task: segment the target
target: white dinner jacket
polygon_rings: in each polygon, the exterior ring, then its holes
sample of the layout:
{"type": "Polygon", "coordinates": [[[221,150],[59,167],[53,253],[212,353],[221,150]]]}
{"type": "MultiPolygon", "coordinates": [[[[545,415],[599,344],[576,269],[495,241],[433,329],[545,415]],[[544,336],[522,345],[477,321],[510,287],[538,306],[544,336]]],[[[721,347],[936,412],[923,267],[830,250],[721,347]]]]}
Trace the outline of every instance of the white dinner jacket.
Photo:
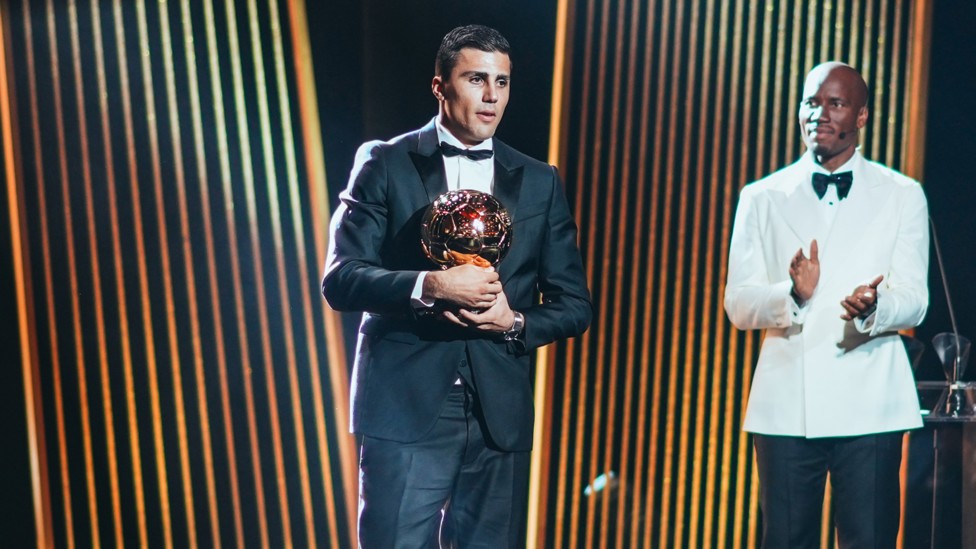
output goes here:
{"type": "Polygon", "coordinates": [[[760,329],[766,330],[754,376],[744,426],[747,432],[812,437],[847,436],[911,429],[922,425],[913,374],[897,330],[915,327],[923,320],[928,304],[928,220],[926,200],[919,183],[889,168],[866,160],[855,151],[853,185],[847,198],[840,202],[831,228],[816,209],[818,199],[810,183],[814,164],[809,151],[797,162],[741,189],[730,247],[725,308],[732,323],[741,330],[760,329]],[[811,240],[818,241],[821,275],[814,296],[799,309],[793,304],[788,266],[800,247],[808,257],[811,240]],[[866,284],[881,273],[885,277],[878,289],[877,311],[865,320],[843,321],[840,302],[860,284],[866,284]]]}

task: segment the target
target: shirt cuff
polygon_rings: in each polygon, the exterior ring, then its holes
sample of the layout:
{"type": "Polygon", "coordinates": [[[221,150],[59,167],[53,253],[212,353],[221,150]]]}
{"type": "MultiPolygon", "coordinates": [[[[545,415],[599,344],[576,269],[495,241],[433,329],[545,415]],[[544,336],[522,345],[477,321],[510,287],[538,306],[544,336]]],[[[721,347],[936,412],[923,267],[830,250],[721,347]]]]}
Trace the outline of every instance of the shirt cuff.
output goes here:
{"type": "Polygon", "coordinates": [[[802,306],[797,303],[793,296],[793,289],[792,282],[786,286],[786,298],[789,310],[789,317],[792,324],[796,325],[803,324],[809,310],[809,306],[810,300],[806,300],[802,306]]]}
{"type": "Polygon", "coordinates": [[[423,287],[425,279],[429,271],[421,271],[418,276],[411,294],[411,303],[415,309],[428,309],[434,306],[434,301],[428,302],[423,299],[423,287]]]}
{"type": "Polygon", "coordinates": [[[857,331],[864,334],[876,335],[874,332],[877,325],[879,311],[878,302],[880,295],[876,295],[876,300],[874,309],[868,316],[863,318],[859,317],[855,317],[853,320],[854,326],[857,331]]]}

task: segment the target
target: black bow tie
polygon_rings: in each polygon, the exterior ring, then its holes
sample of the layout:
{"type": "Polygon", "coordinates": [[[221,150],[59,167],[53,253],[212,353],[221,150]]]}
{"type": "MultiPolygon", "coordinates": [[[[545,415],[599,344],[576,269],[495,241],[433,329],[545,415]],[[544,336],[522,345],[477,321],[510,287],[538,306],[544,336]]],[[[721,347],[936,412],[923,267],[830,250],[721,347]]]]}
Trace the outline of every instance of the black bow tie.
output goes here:
{"type": "Polygon", "coordinates": [[[829,184],[836,184],[838,197],[842,200],[847,197],[852,185],[853,175],[851,171],[827,175],[822,173],[814,173],[812,180],[813,187],[819,199],[822,199],[825,194],[829,184]]]}
{"type": "Polygon", "coordinates": [[[481,149],[477,150],[467,149],[462,149],[449,144],[445,142],[441,142],[439,147],[444,157],[463,156],[471,160],[477,161],[490,159],[493,155],[493,149],[481,149]]]}

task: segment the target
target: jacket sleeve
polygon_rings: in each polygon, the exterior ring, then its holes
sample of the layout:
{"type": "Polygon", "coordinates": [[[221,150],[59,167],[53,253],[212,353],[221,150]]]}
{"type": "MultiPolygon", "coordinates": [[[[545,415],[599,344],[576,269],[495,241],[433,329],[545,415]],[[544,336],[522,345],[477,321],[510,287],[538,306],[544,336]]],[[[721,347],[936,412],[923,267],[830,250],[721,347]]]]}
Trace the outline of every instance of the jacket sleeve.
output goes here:
{"type": "Polygon", "coordinates": [[[347,188],[340,195],[340,204],[331,221],[329,248],[322,285],[322,291],[331,308],[341,311],[363,311],[375,313],[406,313],[410,312],[410,295],[420,271],[396,271],[382,267],[381,252],[387,244],[390,176],[383,157],[384,146],[377,142],[365,143],[358,151],[347,188]]]}
{"type": "Polygon", "coordinates": [[[542,302],[522,311],[525,316],[524,348],[517,351],[524,352],[557,340],[580,335],[589,327],[592,314],[590,298],[577,241],[577,226],[571,214],[563,189],[562,183],[554,167],[550,167],[552,178],[546,233],[541,250],[538,270],[537,287],[541,294],[542,302]]]}
{"type": "Polygon", "coordinates": [[[787,277],[783,280],[771,280],[769,273],[777,271],[766,264],[756,194],[753,187],[747,186],[742,190],[736,212],[730,246],[724,304],[728,316],[733,325],[742,330],[776,328],[785,328],[802,322],[805,311],[797,307],[790,294],[793,282],[787,277]]]}
{"type": "Polygon", "coordinates": [[[929,232],[927,202],[921,187],[917,182],[906,188],[907,195],[901,209],[896,240],[889,270],[878,289],[877,308],[875,314],[865,321],[857,324],[858,330],[873,335],[917,327],[924,320],[929,301],[927,281],[929,253],[929,232]]]}

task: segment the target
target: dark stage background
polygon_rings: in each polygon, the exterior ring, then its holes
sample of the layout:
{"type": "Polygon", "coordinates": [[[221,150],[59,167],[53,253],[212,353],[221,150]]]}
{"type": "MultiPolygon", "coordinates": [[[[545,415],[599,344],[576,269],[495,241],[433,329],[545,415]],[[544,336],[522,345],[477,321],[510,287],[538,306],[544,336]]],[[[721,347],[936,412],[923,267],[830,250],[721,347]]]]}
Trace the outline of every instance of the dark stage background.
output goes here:
{"type": "MultiPolygon", "coordinates": [[[[501,2],[364,0],[315,3],[262,0],[132,2],[13,0],[0,3],[3,59],[0,99],[5,183],[0,228],[0,306],[8,313],[0,345],[2,425],[0,528],[12,546],[350,546],[355,512],[355,444],[345,432],[346,378],[358,318],[331,314],[317,293],[328,218],[362,141],[392,137],[426,123],[436,112],[429,86],[440,36],[458,24],[476,22],[498,27],[514,46],[512,99],[498,136],[521,151],[559,165],[577,220],[598,316],[586,336],[551,348],[539,357],[542,392],[533,507],[538,547],[754,547],[760,523],[749,442],[738,427],[759,336],[732,331],[721,310],[725,250],[738,188],[800,155],[795,99],[808,66],[830,57],[851,62],[867,74],[876,110],[862,141],[865,153],[922,180],[941,242],[960,333],[976,338],[976,291],[973,287],[976,185],[967,165],[976,148],[969,112],[976,76],[976,6],[969,2],[860,0],[791,2],[649,1],[501,2]],[[587,484],[613,472],[603,490],[586,497],[587,484]]],[[[904,547],[928,541],[930,432],[912,436],[904,547]]],[[[915,335],[925,342],[951,327],[933,251],[928,318],[915,335]]],[[[943,379],[930,348],[917,377],[943,379]]],[[[948,506],[943,520],[959,524],[959,509],[948,506]]],[[[823,547],[833,547],[827,521],[823,547]]]]}

